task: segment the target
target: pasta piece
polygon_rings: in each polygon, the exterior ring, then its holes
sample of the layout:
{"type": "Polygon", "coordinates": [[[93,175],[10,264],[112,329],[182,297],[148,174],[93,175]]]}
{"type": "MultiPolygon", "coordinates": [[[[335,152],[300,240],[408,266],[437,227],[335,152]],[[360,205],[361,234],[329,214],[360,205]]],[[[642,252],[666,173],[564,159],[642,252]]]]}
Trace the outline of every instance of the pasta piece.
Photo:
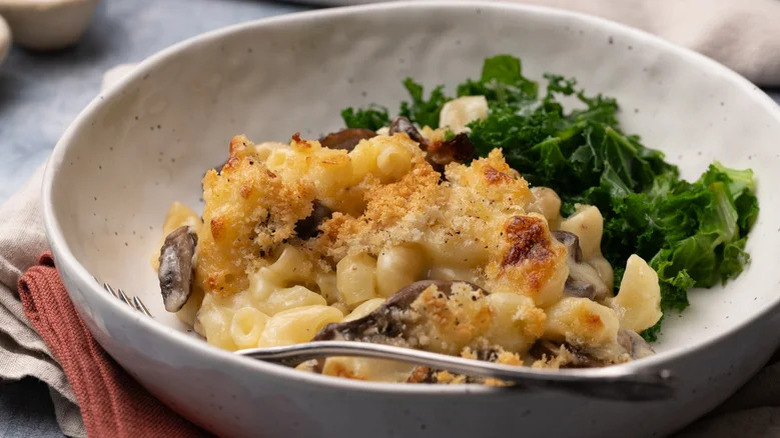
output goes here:
{"type": "Polygon", "coordinates": [[[590,257],[590,259],[586,262],[595,269],[599,276],[601,280],[606,286],[609,291],[611,296],[614,284],[614,273],[610,263],[600,254],[590,257]]]}
{"type": "Polygon", "coordinates": [[[588,205],[577,205],[576,213],[562,221],[559,229],[570,232],[578,236],[584,260],[588,260],[595,255],[601,255],[600,247],[603,230],[603,218],[597,207],[588,205]]]}
{"type": "Polygon", "coordinates": [[[350,313],[344,318],[342,322],[346,322],[351,321],[362,318],[366,316],[375,310],[385,302],[385,298],[375,298],[364,302],[358,306],[350,313]]]}
{"type": "Polygon", "coordinates": [[[395,247],[384,251],[380,253],[377,259],[376,272],[376,280],[379,294],[384,297],[389,297],[403,287],[421,278],[426,269],[426,263],[424,255],[421,248],[405,245],[395,247]]]}
{"type": "Polygon", "coordinates": [[[275,274],[280,281],[289,283],[296,282],[306,282],[311,278],[313,266],[310,260],[306,257],[302,251],[290,245],[285,245],[278,259],[266,269],[275,274]]]}
{"type": "Polygon", "coordinates": [[[352,165],[352,183],[357,184],[369,174],[373,174],[376,172],[377,160],[380,151],[378,149],[373,143],[367,140],[361,140],[349,154],[352,165]]]}
{"type": "Polygon", "coordinates": [[[473,121],[486,118],[488,113],[488,104],[485,96],[464,96],[447,102],[441,109],[439,121],[439,126],[448,126],[453,132],[457,133],[470,131],[466,125],[473,121]]]}
{"type": "Polygon", "coordinates": [[[528,205],[527,212],[534,212],[542,214],[547,220],[551,230],[557,230],[560,225],[561,217],[560,213],[561,203],[560,197],[552,189],[545,187],[535,187],[530,190],[534,197],[533,202],[528,205]]]}
{"type": "Polygon", "coordinates": [[[275,149],[270,152],[266,159],[266,163],[269,169],[274,170],[278,170],[284,167],[288,161],[288,159],[292,154],[290,150],[286,148],[282,148],[278,149],[275,149]]]}
{"type": "Polygon", "coordinates": [[[384,148],[377,156],[377,168],[383,183],[396,181],[409,172],[411,165],[412,154],[405,148],[397,145],[393,145],[384,148]]]}
{"type": "Polygon", "coordinates": [[[492,319],[491,326],[486,337],[493,344],[502,346],[506,350],[517,353],[526,353],[531,346],[544,332],[544,312],[536,307],[531,299],[523,295],[508,292],[506,293],[493,293],[484,298],[488,303],[492,312],[492,319]]]}
{"type": "Polygon", "coordinates": [[[353,165],[346,151],[342,150],[332,150],[324,148],[321,154],[317,157],[316,165],[313,165],[310,170],[310,176],[314,183],[320,198],[332,198],[337,196],[341,190],[351,184],[353,177],[353,165]]]}
{"type": "Polygon", "coordinates": [[[321,374],[361,380],[366,380],[384,382],[404,382],[407,380],[415,366],[397,361],[352,357],[332,357],[326,359],[321,374]]]}
{"type": "Polygon", "coordinates": [[[347,314],[351,312],[350,311],[348,307],[343,303],[340,302],[334,303],[330,306],[338,310],[343,314],[347,314]]]}
{"type": "Polygon", "coordinates": [[[248,291],[254,303],[261,302],[268,300],[272,293],[283,286],[281,278],[274,272],[265,267],[261,267],[259,270],[248,275],[249,283],[248,291]]]}
{"type": "Polygon", "coordinates": [[[603,217],[597,207],[585,205],[578,205],[575,214],[562,221],[559,229],[573,233],[578,236],[580,246],[585,262],[594,268],[602,281],[610,292],[613,288],[614,280],[612,267],[607,260],[603,257],[600,246],[603,233],[603,217]]]}
{"type": "Polygon", "coordinates": [[[218,301],[223,301],[208,293],[204,298],[201,309],[198,313],[197,318],[201,330],[201,334],[207,339],[208,343],[224,349],[232,351],[238,349],[230,333],[230,328],[234,312],[231,308],[218,301]]]}
{"type": "Polygon", "coordinates": [[[252,307],[242,307],[233,315],[230,327],[230,335],[235,345],[240,349],[256,347],[258,341],[269,318],[267,315],[252,307]]]}
{"type": "Polygon", "coordinates": [[[192,285],[192,293],[183,306],[176,314],[180,321],[191,326],[195,324],[198,310],[200,309],[204,298],[204,291],[197,285],[192,285]]]}
{"type": "Polygon", "coordinates": [[[326,301],[329,305],[340,302],[341,298],[337,286],[337,276],[335,272],[326,272],[328,273],[319,272],[316,276],[315,281],[319,289],[320,294],[324,297],[326,301]]]}
{"type": "Polygon", "coordinates": [[[656,324],[663,314],[660,308],[661,296],[657,273],[640,257],[636,255],[631,255],[628,260],[618,294],[611,302],[611,306],[616,312],[622,328],[632,330],[638,333],[651,327],[656,324]]]}
{"type": "Polygon", "coordinates": [[[428,272],[427,278],[434,280],[438,280],[455,281],[455,280],[466,281],[473,283],[480,283],[480,281],[475,273],[473,269],[465,268],[456,268],[442,266],[438,267],[432,267],[428,272]]]}
{"type": "Polygon", "coordinates": [[[269,347],[296,344],[310,341],[326,324],[340,321],[343,317],[342,312],[332,306],[316,305],[296,308],[280,312],[269,319],[258,341],[258,347],[269,347]]]}
{"type": "Polygon", "coordinates": [[[489,252],[485,241],[480,236],[450,235],[446,232],[440,233],[436,233],[426,242],[427,252],[434,265],[451,267],[472,268],[475,266],[486,264],[489,256],[489,252]]]}
{"type": "Polygon", "coordinates": [[[280,149],[288,149],[289,145],[284,143],[276,142],[270,141],[272,142],[265,142],[255,145],[255,149],[258,161],[266,161],[273,151],[280,149]]]}
{"type": "Polygon", "coordinates": [[[569,275],[569,270],[568,266],[565,262],[559,264],[556,269],[552,272],[547,282],[543,284],[534,298],[537,305],[541,307],[546,307],[559,301],[562,296],[565,283],[569,275]]]}
{"type": "Polygon", "coordinates": [[[264,300],[257,303],[257,308],[261,311],[269,315],[273,315],[286,310],[304,306],[317,305],[327,306],[326,298],[302,286],[298,285],[288,288],[281,288],[274,291],[264,300]]]}
{"type": "Polygon", "coordinates": [[[177,201],[172,203],[165,218],[163,226],[163,234],[165,235],[169,234],[174,230],[182,226],[190,226],[198,230],[202,224],[200,217],[197,213],[185,205],[177,201]]]}
{"type": "Polygon", "coordinates": [[[345,257],[337,265],[337,286],[344,303],[348,306],[352,307],[369,299],[377,297],[376,289],[376,271],[377,263],[375,259],[368,254],[364,253],[345,257]]]}
{"type": "Polygon", "coordinates": [[[616,343],[619,326],[618,318],[614,310],[585,298],[566,297],[547,309],[547,319],[544,337],[559,342],[566,342],[577,347],[599,347],[616,343]]]}

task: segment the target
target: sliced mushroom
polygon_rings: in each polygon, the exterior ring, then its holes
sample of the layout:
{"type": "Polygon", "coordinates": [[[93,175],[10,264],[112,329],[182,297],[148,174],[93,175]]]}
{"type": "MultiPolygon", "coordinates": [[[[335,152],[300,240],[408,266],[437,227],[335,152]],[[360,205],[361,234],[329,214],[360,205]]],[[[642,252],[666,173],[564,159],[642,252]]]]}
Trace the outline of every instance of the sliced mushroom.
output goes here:
{"type": "Polygon", "coordinates": [[[390,135],[397,133],[406,133],[411,139],[419,144],[422,150],[426,152],[426,159],[433,167],[436,171],[443,172],[445,166],[453,161],[463,163],[471,160],[475,156],[476,150],[466,133],[461,133],[446,141],[430,141],[423,137],[414,125],[406,117],[397,117],[392,123],[389,131],[390,135]]]}
{"type": "Polygon", "coordinates": [[[315,336],[313,340],[343,340],[398,344],[393,340],[403,340],[403,335],[406,330],[406,322],[402,320],[403,311],[409,309],[413,302],[419,297],[421,293],[429,287],[435,285],[440,293],[451,296],[453,283],[466,283],[473,289],[488,294],[483,289],[473,284],[466,282],[431,280],[424,280],[412,283],[402,288],[392,296],[382,305],[368,315],[362,318],[346,322],[328,324],[315,336]]]}
{"type": "Polygon", "coordinates": [[[591,266],[583,261],[583,254],[579,242],[578,236],[572,233],[565,231],[557,230],[552,232],[553,236],[567,248],[568,254],[567,262],[569,269],[569,276],[566,281],[564,287],[564,295],[572,297],[587,298],[596,301],[601,301],[609,295],[609,290],[599,276],[597,271],[591,266]]]}
{"type": "Polygon", "coordinates": [[[464,163],[469,161],[475,157],[476,149],[466,133],[459,133],[449,140],[442,142],[430,142],[428,146],[426,160],[437,170],[442,171],[446,165],[452,162],[464,163]]]}
{"type": "Polygon", "coordinates": [[[564,295],[571,297],[586,298],[594,300],[596,295],[595,287],[590,283],[580,280],[576,280],[569,276],[566,281],[564,287],[564,295]]]}
{"type": "Polygon", "coordinates": [[[637,333],[631,330],[623,329],[619,330],[617,339],[619,344],[623,347],[630,356],[634,360],[643,358],[655,354],[655,353],[651,346],[637,333]]]}
{"type": "Polygon", "coordinates": [[[161,292],[166,310],[170,312],[175,312],[181,309],[190,297],[191,291],[192,275],[196,257],[195,251],[198,240],[194,227],[182,226],[170,233],[166,238],[160,252],[158,275],[161,292]]]}
{"type": "Polygon", "coordinates": [[[361,140],[371,138],[377,135],[374,131],[366,129],[353,128],[349,128],[333,133],[331,133],[323,137],[319,141],[322,146],[332,149],[341,149],[350,152],[361,140]]]}
{"type": "Polygon", "coordinates": [[[420,144],[423,150],[426,150],[427,142],[416,127],[406,117],[398,116],[392,123],[389,130],[389,134],[392,135],[396,133],[405,133],[414,141],[420,144]]]}
{"type": "Polygon", "coordinates": [[[580,263],[583,257],[578,236],[575,234],[570,232],[559,230],[551,231],[551,234],[566,247],[569,259],[576,263],[580,263]]]}
{"type": "Polygon", "coordinates": [[[295,226],[295,231],[298,237],[304,240],[308,239],[317,235],[319,231],[320,224],[331,217],[334,211],[318,200],[316,198],[313,202],[312,211],[310,215],[304,219],[298,221],[295,226]]]}

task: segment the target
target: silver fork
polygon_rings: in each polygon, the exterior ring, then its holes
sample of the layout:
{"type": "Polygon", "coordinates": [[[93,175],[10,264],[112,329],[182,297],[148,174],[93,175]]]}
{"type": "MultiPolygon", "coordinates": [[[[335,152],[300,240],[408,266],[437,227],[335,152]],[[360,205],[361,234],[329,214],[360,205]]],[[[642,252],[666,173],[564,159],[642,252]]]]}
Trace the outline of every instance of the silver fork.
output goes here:
{"type": "MultiPolygon", "coordinates": [[[[666,369],[640,368],[629,366],[611,366],[599,368],[566,369],[554,370],[506,365],[381,344],[344,341],[317,341],[307,343],[276,347],[243,349],[234,353],[268,362],[290,366],[294,366],[311,359],[319,359],[336,356],[344,356],[394,360],[417,365],[425,365],[433,369],[449,371],[458,374],[497,379],[514,383],[511,388],[553,390],[581,394],[590,397],[627,401],[639,401],[662,400],[672,398],[675,391],[672,373],[666,369]]],[[[130,297],[121,289],[102,283],[105,290],[132,308],[152,318],[148,309],[137,296],[130,297]]]]}
{"type": "Polygon", "coordinates": [[[115,289],[106,283],[102,283],[103,288],[113,296],[126,304],[132,308],[142,313],[151,318],[153,317],[146,306],[143,303],[136,295],[131,298],[120,288],[115,289]]]}

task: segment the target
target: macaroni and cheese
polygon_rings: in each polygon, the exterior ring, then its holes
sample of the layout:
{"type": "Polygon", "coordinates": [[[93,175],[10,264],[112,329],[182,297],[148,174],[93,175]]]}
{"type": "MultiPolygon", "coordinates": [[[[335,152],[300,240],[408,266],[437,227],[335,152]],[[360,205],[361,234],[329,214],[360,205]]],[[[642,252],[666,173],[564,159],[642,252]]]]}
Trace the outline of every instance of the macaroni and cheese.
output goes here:
{"type": "MultiPolygon", "coordinates": [[[[155,256],[167,309],[189,324],[211,344],[229,350],[286,345],[324,338],[389,343],[441,353],[534,367],[599,366],[627,361],[651,350],[631,347],[642,340],[635,334],[654,325],[661,318],[659,285],[656,273],[638,255],[628,259],[618,295],[613,297],[613,269],[601,254],[602,217],[597,207],[582,205],[569,218],[560,216],[560,200],[552,188],[531,188],[519,173],[508,166],[500,149],[467,163],[468,138],[457,132],[427,129],[420,132],[402,120],[378,133],[346,133],[335,146],[294,136],[289,144],[270,142],[255,144],[242,135],[231,139],[228,158],[221,170],[209,170],[202,181],[205,206],[202,216],[176,202],[166,216],[161,254],[155,256]],[[390,335],[356,336],[353,328],[381,317],[401,327],[390,335]]],[[[470,378],[382,360],[338,357],[300,367],[326,374],[369,380],[456,383],[470,378]]],[[[468,119],[485,114],[484,99],[474,98],[463,108],[446,108],[461,132],[468,119]]]]}

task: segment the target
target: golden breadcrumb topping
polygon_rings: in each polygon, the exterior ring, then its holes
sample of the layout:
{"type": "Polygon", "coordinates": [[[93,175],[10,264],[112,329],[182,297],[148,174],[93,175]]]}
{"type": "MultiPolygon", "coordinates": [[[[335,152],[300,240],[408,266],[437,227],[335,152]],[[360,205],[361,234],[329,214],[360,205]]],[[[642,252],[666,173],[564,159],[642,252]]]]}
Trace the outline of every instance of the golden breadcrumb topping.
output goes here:
{"type": "Polygon", "coordinates": [[[567,274],[565,248],[552,237],[545,218],[537,213],[525,213],[525,207],[534,199],[525,180],[507,165],[499,149],[469,165],[454,163],[447,166],[444,178],[429,165],[418,145],[404,133],[362,140],[351,152],[324,148],[316,141],[301,140],[296,134],[288,147],[255,145],[243,136],[234,137],[230,144],[230,155],[221,172],[210,170],[203,179],[205,207],[203,215],[204,226],[200,230],[196,282],[208,293],[229,296],[248,288],[247,272],[272,262],[283,244],[298,246],[323,271],[332,270],[346,255],[365,254],[376,257],[384,250],[404,244],[418,244],[433,275],[445,268],[453,272],[468,272],[468,279],[494,292],[521,292],[543,306],[558,299],[567,274]],[[296,239],[296,224],[311,214],[316,199],[334,212],[320,224],[318,236],[306,240],[296,239]],[[386,165],[382,160],[387,151],[394,151],[386,165]]]}

